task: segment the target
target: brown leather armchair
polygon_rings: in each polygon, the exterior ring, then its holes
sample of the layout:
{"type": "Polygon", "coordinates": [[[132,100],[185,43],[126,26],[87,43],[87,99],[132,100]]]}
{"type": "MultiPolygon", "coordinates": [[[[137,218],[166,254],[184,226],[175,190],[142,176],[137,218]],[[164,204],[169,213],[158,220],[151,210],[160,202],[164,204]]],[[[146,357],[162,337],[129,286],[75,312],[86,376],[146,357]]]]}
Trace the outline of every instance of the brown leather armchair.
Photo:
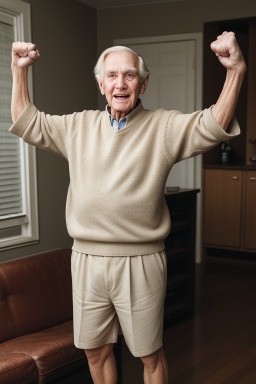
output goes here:
{"type": "MultiPolygon", "coordinates": [[[[0,264],[0,384],[55,383],[92,383],[89,372],[87,360],[84,351],[76,348],[73,339],[72,303],[71,260],[71,250],[66,249],[49,252],[21,259],[0,264]]],[[[119,347],[118,353],[118,369],[120,374],[121,351],[119,347]]]]}

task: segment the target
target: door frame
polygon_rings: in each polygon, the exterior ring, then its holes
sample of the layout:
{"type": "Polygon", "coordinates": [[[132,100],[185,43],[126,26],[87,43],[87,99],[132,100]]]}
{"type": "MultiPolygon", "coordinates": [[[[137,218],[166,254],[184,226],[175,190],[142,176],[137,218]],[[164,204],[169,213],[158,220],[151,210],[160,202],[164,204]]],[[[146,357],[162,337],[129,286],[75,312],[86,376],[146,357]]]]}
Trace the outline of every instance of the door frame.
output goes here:
{"type": "MultiPolygon", "coordinates": [[[[123,46],[131,44],[145,44],[156,43],[189,41],[193,40],[195,43],[195,55],[194,59],[195,77],[195,95],[194,106],[195,110],[202,110],[202,44],[203,36],[202,32],[198,33],[192,33],[169,35],[158,36],[142,37],[133,38],[115,39],[113,41],[113,45],[123,45],[123,46]]],[[[202,176],[202,154],[194,158],[195,165],[194,188],[200,189],[201,193],[197,194],[197,206],[196,229],[196,254],[195,261],[198,263],[202,262],[203,258],[202,245],[202,176]]]]}

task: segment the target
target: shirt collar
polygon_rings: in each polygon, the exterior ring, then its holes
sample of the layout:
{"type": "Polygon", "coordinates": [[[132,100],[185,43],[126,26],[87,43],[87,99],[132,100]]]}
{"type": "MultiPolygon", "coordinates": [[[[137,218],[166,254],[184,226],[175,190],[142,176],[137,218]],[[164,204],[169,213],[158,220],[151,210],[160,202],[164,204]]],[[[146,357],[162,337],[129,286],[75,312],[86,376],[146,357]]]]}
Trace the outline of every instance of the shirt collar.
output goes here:
{"type": "Polygon", "coordinates": [[[127,117],[131,111],[132,112],[141,102],[141,101],[138,97],[138,99],[135,106],[132,110],[129,111],[127,115],[119,120],[119,123],[109,112],[109,105],[107,104],[105,109],[109,116],[111,125],[115,130],[119,130],[125,126],[127,122],[127,117]]]}

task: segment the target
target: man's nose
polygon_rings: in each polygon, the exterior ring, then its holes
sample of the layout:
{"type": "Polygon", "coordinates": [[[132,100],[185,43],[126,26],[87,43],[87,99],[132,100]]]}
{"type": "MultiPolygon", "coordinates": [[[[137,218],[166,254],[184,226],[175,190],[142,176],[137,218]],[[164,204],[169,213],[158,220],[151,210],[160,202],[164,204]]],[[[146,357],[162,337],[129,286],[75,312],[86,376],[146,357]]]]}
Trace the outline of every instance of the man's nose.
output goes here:
{"type": "Polygon", "coordinates": [[[123,75],[119,75],[117,79],[116,86],[117,89],[124,89],[126,86],[125,80],[123,75]]]}

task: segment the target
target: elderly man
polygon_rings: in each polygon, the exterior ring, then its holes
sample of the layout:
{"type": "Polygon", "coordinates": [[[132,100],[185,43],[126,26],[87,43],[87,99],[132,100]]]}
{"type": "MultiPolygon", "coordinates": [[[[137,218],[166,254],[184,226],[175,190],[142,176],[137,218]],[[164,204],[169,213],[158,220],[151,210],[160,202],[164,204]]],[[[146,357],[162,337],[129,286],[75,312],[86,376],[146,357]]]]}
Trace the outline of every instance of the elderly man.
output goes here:
{"type": "Polygon", "coordinates": [[[101,92],[106,98],[108,104],[105,111],[86,111],[63,116],[51,116],[38,111],[29,99],[27,84],[27,67],[41,57],[35,45],[28,43],[14,43],[12,56],[13,84],[12,115],[14,123],[10,130],[32,145],[55,152],[69,160],[70,184],[67,198],[66,215],[68,232],[74,240],[72,258],[72,268],[75,346],[85,350],[94,384],[113,384],[118,381],[112,345],[117,341],[119,325],[132,354],[141,358],[144,365],[144,383],[149,384],[168,384],[168,369],[162,345],[163,316],[166,282],[166,256],[164,250],[164,240],[170,229],[170,220],[164,197],[165,182],[173,164],[184,159],[202,153],[222,141],[238,135],[240,131],[236,120],[232,119],[246,67],[234,33],[225,32],[210,46],[227,70],[227,77],[221,94],[214,107],[190,114],[159,109],[154,112],[143,109],[139,96],[145,92],[150,74],[142,58],[126,47],[112,47],[101,54],[95,69],[95,75],[101,92]]]}

